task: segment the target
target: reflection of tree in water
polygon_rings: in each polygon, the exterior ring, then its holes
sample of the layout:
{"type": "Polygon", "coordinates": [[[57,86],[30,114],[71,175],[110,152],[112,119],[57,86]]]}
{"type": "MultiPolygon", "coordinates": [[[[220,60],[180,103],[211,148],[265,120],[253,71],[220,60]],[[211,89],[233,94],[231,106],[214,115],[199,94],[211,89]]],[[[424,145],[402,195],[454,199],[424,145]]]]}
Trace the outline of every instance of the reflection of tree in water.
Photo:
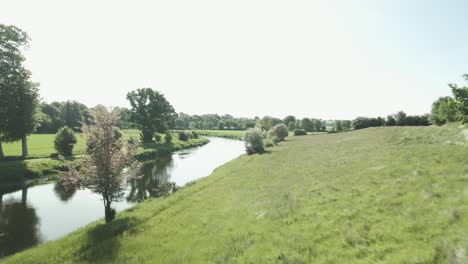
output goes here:
{"type": "MultiPolygon", "coordinates": [[[[38,229],[39,219],[34,208],[28,207],[26,203],[27,192],[27,188],[23,188],[22,195],[22,199],[10,199],[0,202],[0,257],[10,255],[24,249],[35,245],[41,242],[38,229]]],[[[0,195],[0,199],[3,198],[1,193],[0,195]]]]}
{"type": "Polygon", "coordinates": [[[55,194],[61,201],[66,202],[71,199],[74,195],[76,191],[76,188],[68,186],[63,186],[65,185],[58,183],[60,182],[56,182],[54,186],[54,192],[55,194]]]}
{"type": "Polygon", "coordinates": [[[159,197],[164,196],[177,190],[175,183],[169,181],[170,177],[170,170],[172,169],[173,165],[172,155],[166,155],[153,161],[140,164],[135,173],[127,180],[130,190],[127,196],[127,201],[132,202],[136,202],[141,201],[149,197],[159,197]]]}

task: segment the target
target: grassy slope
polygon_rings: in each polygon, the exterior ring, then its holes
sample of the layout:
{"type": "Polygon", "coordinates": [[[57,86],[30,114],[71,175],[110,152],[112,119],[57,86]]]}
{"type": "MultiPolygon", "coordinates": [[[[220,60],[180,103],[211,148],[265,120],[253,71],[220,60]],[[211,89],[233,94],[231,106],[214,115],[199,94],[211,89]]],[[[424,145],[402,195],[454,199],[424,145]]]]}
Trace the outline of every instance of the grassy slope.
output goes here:
{"type": "Polygon", "coordinates": [[[91,224],[60,240],[42,245],[6,259],[4,263],[208,263],[404,263],[465,262],[468,249],[468,214],[467,209],[468,153],[467,140],[458,128],[418,127],[407,128],[395,127],[391,128],[375,128],[338,134],[292,137],[263,155],[243,156],[219,168],[209,177],[205,178],[165,199],[149,200],[132,209],[122,213],[109,226],[99,222],[91,224]]]}

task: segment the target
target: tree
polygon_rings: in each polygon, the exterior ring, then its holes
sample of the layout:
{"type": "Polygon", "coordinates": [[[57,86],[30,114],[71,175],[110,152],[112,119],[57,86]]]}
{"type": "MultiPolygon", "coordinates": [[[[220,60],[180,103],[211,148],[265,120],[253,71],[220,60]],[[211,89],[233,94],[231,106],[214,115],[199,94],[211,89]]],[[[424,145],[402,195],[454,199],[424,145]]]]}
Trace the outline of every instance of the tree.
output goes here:
{"type": "Polygon", "coordinates": [[[131,121],[141,130],[143,142],[151,142],[154,132],[165,133],[167,129],[171,127],[173,116],[175,112],[172,106],[162,94],[150,88],[141,88],[126,94],[131,106],[130,115],[131,121]]]}
{"type": "Polygon", "coordinates": [[[54,142],[54,146],[58,153],[62,155],[69,156],[71,157],[74,146],[77,142],[77,140],[75,134],[72,129],[71,129],[67,127],[62,127],[57,133],[54,142]]]}
{"type": "MultiPolygon", "coordinates": [[[[28,156],[27,145],[27,135],[33,132],[37,123],[37,118],[36,113],[39,101],[38,96],[38,84],[31,82],[30,79],[31,73],[23,66],[25,59],[20,49],[26,47],[29,41],[29,37],[25,32],[14,26],[8,26],[0,24],[0,141],[15,141],[21,139],[22,143],[22,157],[28,156]]],[[[0,145],[0,156],[4,155],[0,145]]]]}
{"type": "Polygon", "coordinates": [[[335,120],[335,127],[336,131],[342,131],[343,129],[343,128],[341,120],[335,120]]]}
{"type": "Polygon", "coordinates": [[[314,131],[320,132],[322,128],[322,121],[319,119],[313,119],[314,127],[315,127],[314,131]]]}
{"type": "MultiPolygon", "coordinates": [[[[294,124],[294,129],[295,127],[296,118],[294,116],[290,115],[289,115],[285,117],[283,121],[283,123],[289,126],[292,121],[294,124]]],[[[294,130],[293,128],[292,130],[294,130]]]]}
{"type": "Polygon", "coordinates": [[[394,117],[392,116],[394,115],[388,115],[385,121],[385,126],[396,126],[396,122],[394,117]]]}
{"type": "Polygon", "coordinates": [[[294,131],[296,128],[296,123],[292,121],[288,123],[288,128],[290,131],[294,131]]]}
{"type": "Polygon", "coordinates": [[[395,121],[397,126],[405,126],[406,124],[406,118],[407,116],[405,112],[401,111],[400,111],[396,114],[395,115],[395,121]]]}
{"type": "MultiPolygon", "coordinates": [[[[461,117],[460,116],[461,121],[465,123],[468,122],[468,87],[464,86],[465,87],[459,87],[455,84],[449,84],[449,85],[452,90],[453,95],[454,99],[456,102],[457,108],[461,117]]],[[[468,74],[464,74],[463,76],[466,82],[467,81],[468,83],[468,74]]]]}
{"type": "Polygon", "coordinates": [[[279,141],[283,141],[289,134],[288,127],[284,124],[277,124],[271,128],[271,130],[274,136],[279,141]]]}
{"type": "Polygon", "coordinates": [[[313,125],[310,119],[308,118],[303,118],[301,121],[301,127],[307,132],[312,132],[313,130],[313,125]]]}
{"type": "Polygon", "coordinates": [[[251,128],[246,131],[244,135],[244,141],[246,149],[246,152],[250,155],[256,153],[263,153],[264,151],[264,144],[262,135],[262,131],[258,128],[251,128]]]}
{"type": "Polygon", "coordinates": [[[80,187],[85,187],[89,189],[93,192],[101,195],[104,203],[106,223],[110,222],[115,216],[115,211],[112,207],[112,202],[120,200],[124,194],[124,181],[123,170],[128,165],[136,151],[137,147],[136,140],[132,139],[125,142],[123,137],[119,133],[115,133],[115,127],[118,118],[116,111],[108,111],[104,106],[99,106],[94,109],[93,114],[95,125],[83,125],[82,129],[86,142],[87,149],[85,154],[81,159],[78,166],[72,167],[67,164],[70,168],[69,172],[60,178],[60,183],[71,188],[80,187]]]}
{"type": "Polygon", "coordinates": [[[448,122],[454,122],[459,119],[459,115],[457,103],[452,97],[446,96],[448,97],[441,97],[432,104],[431,114],[430,119],[432,123],[436,125],[440,125],[444,124],[448,122]]]}

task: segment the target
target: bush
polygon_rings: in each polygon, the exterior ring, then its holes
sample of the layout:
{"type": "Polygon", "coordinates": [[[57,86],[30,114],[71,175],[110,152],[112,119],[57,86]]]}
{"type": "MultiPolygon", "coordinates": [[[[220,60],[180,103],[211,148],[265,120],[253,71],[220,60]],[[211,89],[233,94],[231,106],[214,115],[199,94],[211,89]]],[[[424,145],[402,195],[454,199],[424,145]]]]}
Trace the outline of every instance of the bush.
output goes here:
{"type": "Polygon", "coordinates": [[[172,137],[173,139],[172,133],[170,131],[166,131],[165,136],[165,142],[168,143],[172,142],[172,137]]]}
{"type": "Polygon", "coordinates": [[[193,138],[196,139],[200,138],[199,137],[198,133],[194,131],[191,132],[193,138]]]}
{"type": "Polygon", "coordinates": [[[246,152],[250,155],[256,153],[260,153],[264,152],[264,144],[261,130],[257,128],[251,128],[246,131],[244,135],[244,141],[246,149],[246,152]]]}
{"type": "Polygon", "coordinates": [[[294,135],[297,136],[305,135],[307,134],[305,130],[303,129],[295,129],[294,131],[294,135]]]}
{"type": "Polygon", "coordinates": [[[277,141],[283,141],[285,137],[287,137],[289,134],[288,127],[284,124],[278,124],[274,126],[273,126],[271,130],[272,132],[272,136],[273,134],[277,141]]]}
{"type": "Polygon", "coordinates": [[[71,156],[74,146],[77,142],[77,140],[75,134],[72,129],[71,129],[67,127],[63,127],[58,130],[54,142],[54,146],[58,153],[63,155],[66,156],[71,156]]]}
{"type": "Polygon", "coordinates": [[[155,142],[160,142],[161,140],[161,135],[157,133],[155,133],[154,136],[155,142]]]}
{"type": "Polygon", "coordinates": [[[184,131],[180,132],[178,134],[178,139],[182,141],[188,141],[190,137],[189,133],[188,133],[184,131]]]}

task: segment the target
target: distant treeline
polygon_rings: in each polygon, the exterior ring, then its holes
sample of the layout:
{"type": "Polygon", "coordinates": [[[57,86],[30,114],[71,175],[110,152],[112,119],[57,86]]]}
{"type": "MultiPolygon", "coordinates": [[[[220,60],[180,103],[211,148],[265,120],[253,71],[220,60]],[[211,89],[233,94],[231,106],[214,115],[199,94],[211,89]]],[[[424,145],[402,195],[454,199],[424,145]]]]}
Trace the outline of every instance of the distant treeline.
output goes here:
{"type": "MultiPolygon", "coordinates": [[[[92,121],[92,117],[91,112],[94,108],[89,108],[85,105],[76,101],[68,101],[64,102],[57,102],[47,103],[43,102],[39,105],[38,118],[38,124],[35,133],[44,134],[56,133],[60,128],[66,126],[73,129],[75,131],[79,131],[82,124],[90,124],[92,121]]],[[[122,129],[131,128],[132,126],[129,120],[129,109],[125,108],[117,108],[119,114],[118,127],[122,129]]]]}
{"type": "MultiPolygon", "coordinates": [[[[222,115],[214,114],[192,115],[184,113],[180,113],[175,115],[171,123],[172,129],[181,130],[192,130],[196,129],[205,130],[245,130],[251,128],[257,127],[267,131],[272,127],[278,124],[286,124],[290,131],[297,129],[303,129],[308,132],[314,132],[337,131],[347,130],[352,128],[352,124],[351,120],[325,120],[314,118],[304,118],[300,119],[290,115],[282,119],[269,116],[249,118],[242,117],[238,118],[228,114],[222,115]]],[[[39,121],[35,133],[47,134],[51,133],[55,133],[62,127],[67,126],[78,132],[82,123],[89,124],[92,122],[91,108],[77,101],[67,101],[65,102],[54,102],[50,103],[42,102],[39,107],[38,116],[39,121]]],[[[116,108],[119,113],[118,127],[121,129],[138,128],[136,124],[131,121],[131,110],[123,107],[116,108]]]]}
{"type": "Polygon", "coordinates": [[[262,118],[258,117],[250,118],[237,118],[228,114],[224,115],[213,114],[195,115],[189,115],[184,113],[180,113],[175,121],[175,129],[183,130],[192,129],[215,130],[245,130],[251,128],[257,127],[267,131],[272,127],[278,124],[286,124],[291,132],[296,129],[303,129],[308,132],[316,132],[330,130],[335,130],[339,131],[351,128],[351,120],[325,120],[313,118],[305,118],[299,119],[291,115],[288,116],[282,119],[276,117],[266,116],[262,118]]]}
{"type": "Polygon", "coordinates": [[[380,117],[374,118],[362,117],[358,117],[352,121],[352,125],[354,129],[361,129],[370,127],[393,126],[426,126],[430,125],[430,114],[420,115],[407,115],[405,112],[401,111],[393,115],[388,115],[387,118],[380,117]]]}

